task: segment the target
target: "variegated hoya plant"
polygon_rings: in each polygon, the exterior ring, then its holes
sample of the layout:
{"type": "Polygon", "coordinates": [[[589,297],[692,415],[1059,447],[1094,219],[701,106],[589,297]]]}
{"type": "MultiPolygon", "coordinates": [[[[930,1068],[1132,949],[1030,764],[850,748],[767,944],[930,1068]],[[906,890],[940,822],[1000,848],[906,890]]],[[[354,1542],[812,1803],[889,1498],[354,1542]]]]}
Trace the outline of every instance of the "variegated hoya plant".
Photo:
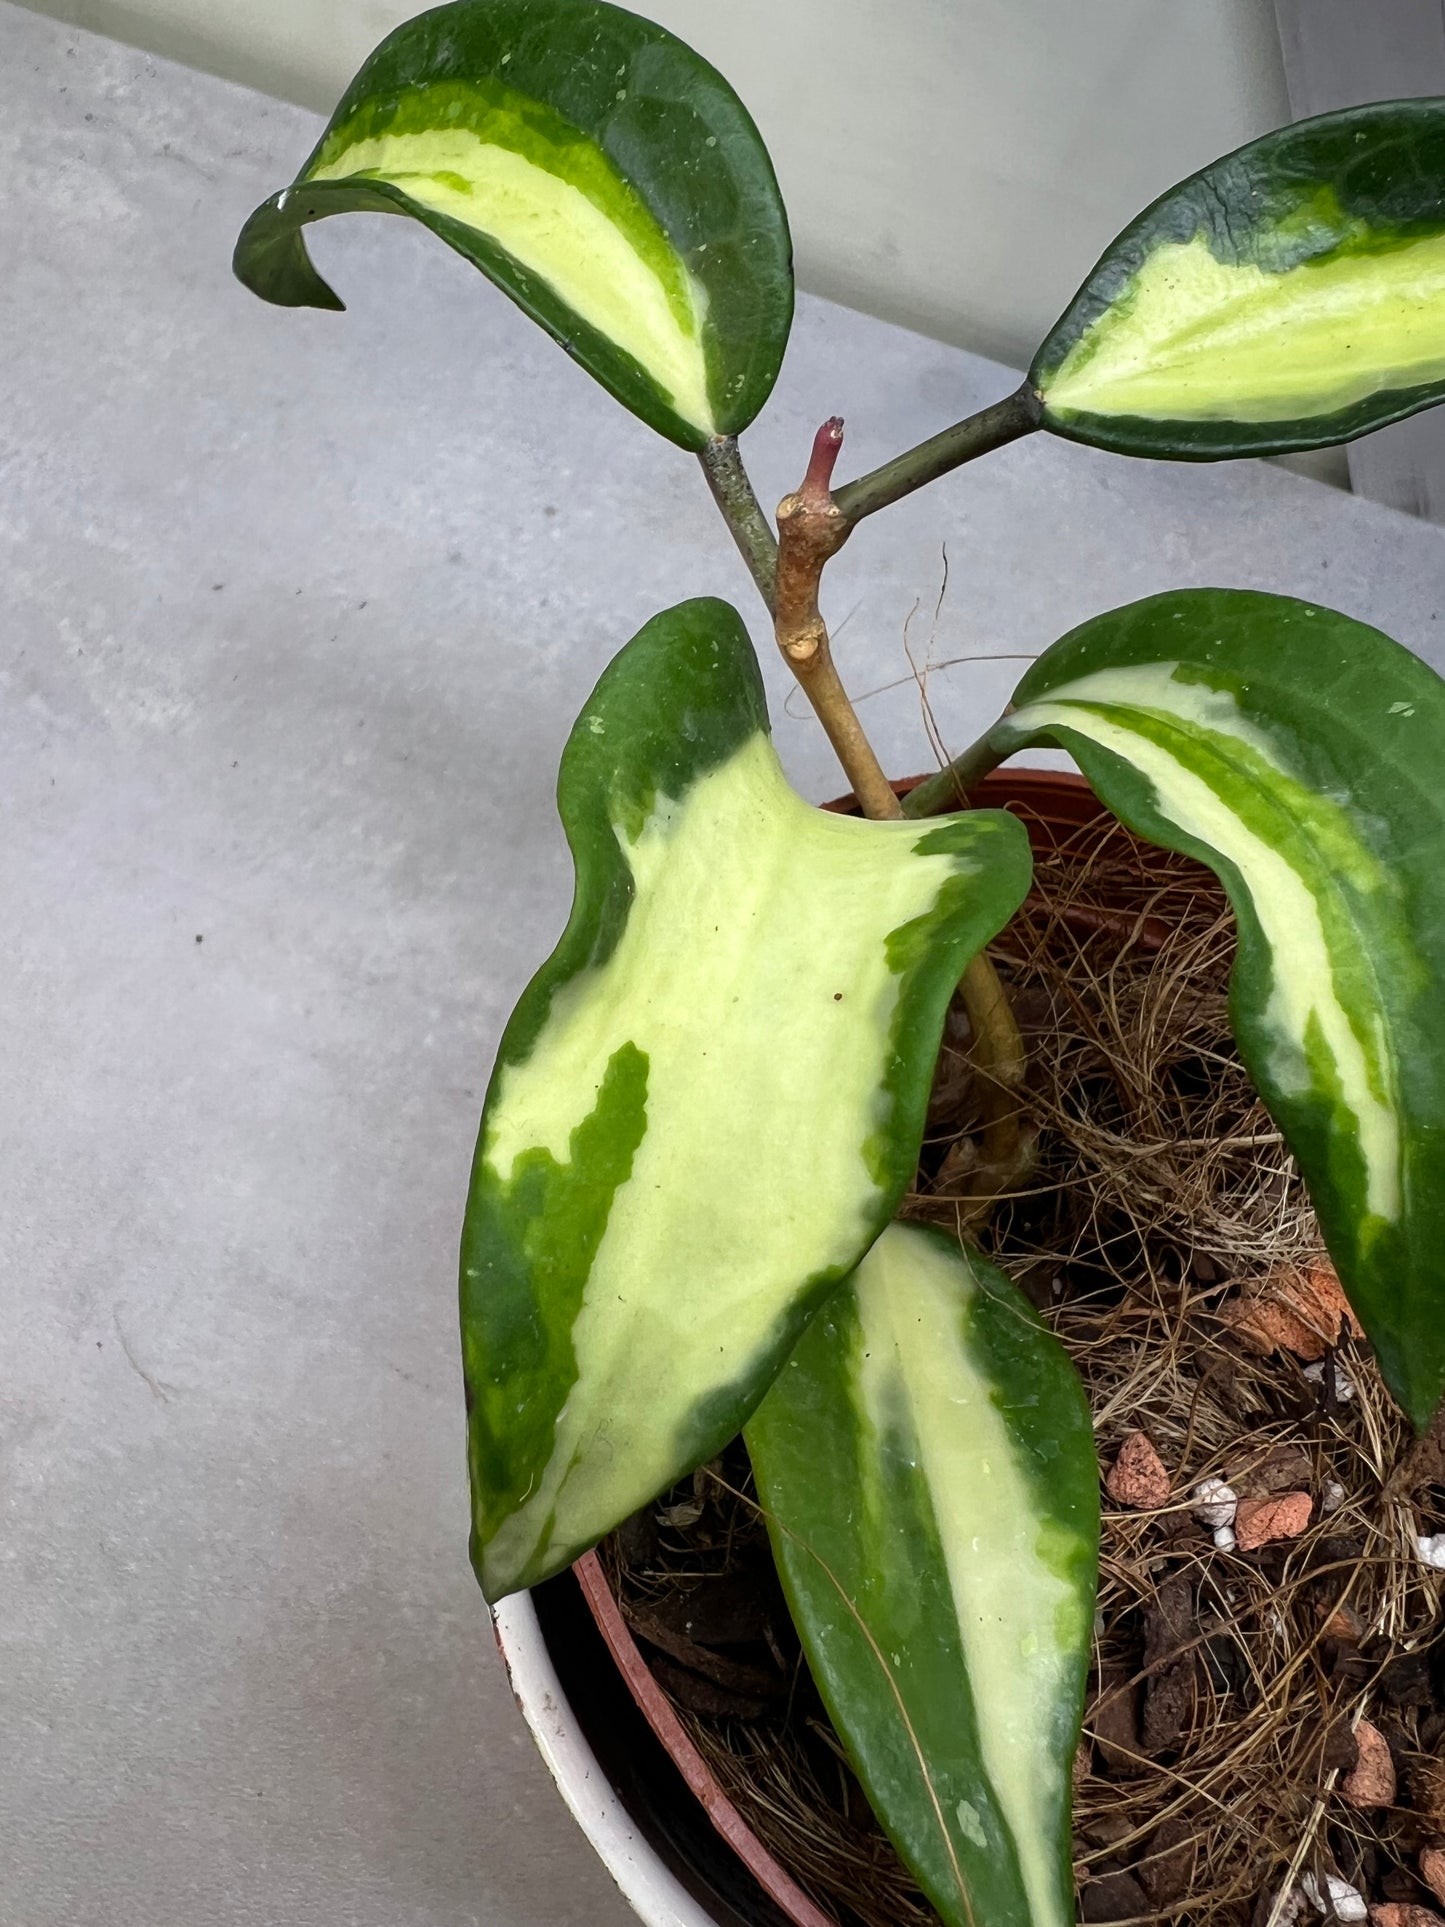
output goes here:
{"type": "Polygon", "coordinates": [[[979,1251],[893,1219],[915,1167],[946,1007],[961,983],[979,1059],[1001,1097],[989,1131],[1006,1169],[1019,1036],[984,952],[1030,888],[1029,843],[1014,816],[965,806],[968,785],[1020,747],[1061,746],[1131,830],[1214,868],[1239,920],[1231,1009],[1239,1050],[1305,1174],[1331,1254],[1392,1391],[1417,1428],[1431,1420],[1445,1378],[1445,684],[1410,652],[1355,619],[1287,598],[1227,589],[1179,591],[1098,616],[1044,651],[978,745],[898,804],[838,683],[817,598],[822,567],[862,519],[959,464],[1038,429],[1126,454],[1190,461],[1321,447],[1381,426],[1445,398],[1445,100],[1408,100],[1320,117],[1258,140],[1167,192],[1108,247],[1013,394],[862,479],[832,487],[841,424],[826,424],[774,534],[753,497],[736,441],[770,396],[794,302],[788,223],[763,141],[728,82],[666,30],[600,0],[453,0],[393,32],[358,73],[301,172],[247,221],[234,260],[242,282],[275,304],[341,307],[307,256],[305,225],[347,209],[408,215],[469,259],[659,435],[694,452],[869,821],[818,811],[792,791],[775,756],[753,642],[733,608],[701,598],[658,614],[617,655],[583,708],[562,757],[557,797],[577,876],[571,918],[504,1030],[486,1101],[464,1231],[461,1290],[477,1573],[489,1600],[547,1579],[742,1431],[805,1653],[879,1818],[949,1927],[1058,1927],[1072,1919],[1068,1796],[1092,1622],[1099,1507],[1090,1418],[1075,1372],[1020,1293],[979,1251]]]}

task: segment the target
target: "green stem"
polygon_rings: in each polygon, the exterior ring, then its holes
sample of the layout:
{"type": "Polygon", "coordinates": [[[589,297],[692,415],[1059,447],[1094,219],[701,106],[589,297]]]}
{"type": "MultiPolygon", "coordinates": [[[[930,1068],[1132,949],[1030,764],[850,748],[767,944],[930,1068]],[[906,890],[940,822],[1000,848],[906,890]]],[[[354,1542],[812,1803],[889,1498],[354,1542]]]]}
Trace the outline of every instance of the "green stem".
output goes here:
{"type": "Polygon", "coordinates": [[[904,814],[910,818],[923,817],[968,807],[968,791],[1003,761],[1003,756],[990,747],[990,732],[964,751],[942,770],[918,785],[903,799],[904,814]]]}
{"type": "Polygon", "coordinates": [[[757,500],[734,437],[713,437],[699,453],[699,459],[710,489],[770,614],[776,601],[777,540],[757,500]]]}
{"type": "Polygon", "coordinates": [[[898,500],[961,465],[1032,432],[1039,425],[1041,408],[1038,398],[1026,381],[1015,393],[942,432],[877,469],[836,490],[835,502],[850,524],[898,500]]]}

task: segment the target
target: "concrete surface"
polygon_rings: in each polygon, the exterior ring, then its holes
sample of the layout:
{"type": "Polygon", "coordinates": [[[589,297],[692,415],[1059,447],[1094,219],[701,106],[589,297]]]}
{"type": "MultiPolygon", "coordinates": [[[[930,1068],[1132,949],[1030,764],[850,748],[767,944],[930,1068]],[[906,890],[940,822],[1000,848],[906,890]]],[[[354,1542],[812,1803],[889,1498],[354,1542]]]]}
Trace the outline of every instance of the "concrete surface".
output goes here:
{"type": "MultiPolygon", "coordinates": [[[[691,592],[751,593],[690,462],[624,415],[464,264],[400,222],[334,222],[316,247],[354,308],[346,317],[268,310],[231,283],[227,258],[239,220],[306,152],[308,115],[0,4],[0,1031],[0,1920],[8,1927],[538,1927],[624,1918],[539,1770],[508,1700],[468,1568],[453,1253],[475,1120],[499,1024],[564,917],[570,879],[549,796],[559,743],[605,659],[657,607],[691,592]]],[[[1091,611],[1173,583],[1230,582],[1304,592],[1374,620],[1440,663],[1444,533],[1271,468],[1152,468],[1035,439],[874,520],[838,560],[828,592],[852,686],[897,685],[863,710],[896,769],[930,763],[902,637],[910,612],[916,657],[1033,650],[1091,611]]],[[[1003,370],[820,303],[806,303],[776,405],[749,438],[765,496],[798,480],[812,425],[836,408],[850,415],[849,473],[1006,389],[1003,370]]],[[[929,690],[943,736],[959,747],[999,704],[1015,664],[939,669],[929,690]]],[[[800,784],[817,797],[839,788],[817,730],[778,704],[779,743],[800,784]]]]}

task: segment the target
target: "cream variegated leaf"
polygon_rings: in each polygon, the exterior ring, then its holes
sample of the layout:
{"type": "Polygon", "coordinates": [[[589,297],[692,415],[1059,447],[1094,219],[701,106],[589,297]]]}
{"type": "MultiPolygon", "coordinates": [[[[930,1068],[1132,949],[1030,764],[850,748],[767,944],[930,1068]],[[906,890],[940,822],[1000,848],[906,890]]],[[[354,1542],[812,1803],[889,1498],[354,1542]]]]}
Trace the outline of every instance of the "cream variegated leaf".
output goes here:
{"type": "Polygon", "coordinates": [[[1043,405],[1043,425],[1061,435],[1131,454],[1196,459],[1271,453],[1341,442],[1445,398],[1445,100],[1421,99],[1371,105],[1298,122],[1236,151],[1171,189],[1115,239],[1039,351],[1029,378],[1043,405]]]}
{"type": "Polygon", "coordinates": [[[921,824],[861,822],[809,807],[788,787],[770,742],[758,666],[739,619],[725,604],[697,600],[656,617],[613,662],[575,727],[563,758],[558,799],[578,873],[573,913],[557,950],[527,990],[503,1037],[485,1107],[464,1236],[462,1300],[478,1569],[490,1599],[548,1576],[725,1443],[743,1423],[812,1312],[885,1225],[914,1169],[945,1008],[967,962],[1013,912],[1029,885],[1028,839],[1014,818],[992,811],[921,824]]]}
{"type": "Polygon", "coordinates": [[[1045,652],[1017,689],[1014,709],[990,737],[996,753],[1046,741],[1070,750],[1105,802],[1142,836],[1206,861],[1224,881],[1239,920],[1239,950],[1231,987],[1231,1014],[1241,1054],[1298,1160],[1336,1267],[1395,1395],[1418,1427],[1429,1422],[1445,1384],[1445,795],[1441,784],[1445,683],[1418,658],[1378,632],[1337,613],[1283,597],[1200,589],[1155,597],[1090,621],[1045,652]]]}
{"type": "Polygon", "coordinates": [[[1088,1401],[1072,1364],[1021,1295],[995,1267],[934,1230],[893,1224],[808,1328],[744,1433],[778,1564],[812,1672],[878,1816],[947,1927],[1072,1927],[1070,1793],[1092,1635],[1099,1515],[1098,1479],[1088,1401]]]}
{"type": "Polygon", "coordinates": [[[745,108],[719,73],[665,29],[602,0],[452,0],[396,28],[359,71],[297,179],[254,212],[236,245],[235,272],[253,291],[280,305],[342,306],[310,262],[302,232],[308,223],[348,210],[404,214],[420,222],[484,272],[621,401],[669,438],[691,448],[746,426],[769,395],[790,330],[793,299],[790,234],[768,154],[745,108]]]}

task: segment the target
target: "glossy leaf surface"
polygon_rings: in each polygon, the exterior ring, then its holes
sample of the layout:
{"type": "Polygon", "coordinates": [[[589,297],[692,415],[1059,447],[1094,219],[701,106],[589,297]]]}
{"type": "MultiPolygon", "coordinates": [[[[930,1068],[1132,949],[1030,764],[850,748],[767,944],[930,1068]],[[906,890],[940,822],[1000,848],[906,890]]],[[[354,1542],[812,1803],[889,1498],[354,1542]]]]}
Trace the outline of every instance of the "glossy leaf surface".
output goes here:
{"type": "Polygon", "coordinates": [[[1099,1510],[1097,1470],[1088,1402],[1068,1357],[1003,1273],[936,1231],[895,1223],[808,1328],[745,1432],[778,1564],[812,1672],[879,1817],[948,1927],[1067,1927],[1073,1920],[1070,1838],[1071,1765],[1079,1734],[1093,1621],[1099,1510]]]}
{"type": "Polygon", "coordinates": [[[462,1303],[478,1572],[491,1599],[555,1572],[647,1500],[718,1450],[739,1429],[818,1303],[877,1236],[913,1174],[946,1004],[968,961],[1018,907],[1032,873],[1025,832],[1012,816],[988,811],[921,824],[861,822],[809,807],[787,785],[769,738],[760,672],[739,618],[724,603],[687,602],[650,622],[609,667],[570,736],[559,777],[559,804],[577,872],[573,912],[558,948],[527,989],[504,1034],[485,1107],[463,1242],[462,1303]]]}
{"type": "Polygon", "coordinates": [[[621,401],[669,438],[689,448],[747,426],[770,393],[788,337],[794,293],[787,221],[766,149],[742,103],[714,69],[663,28],[597,0],[456,0],[402,25],[383,42],[357,75],[295,182],[255,210],[236,245],[235,272],[257,294],[282,305],[342,306],[310,262],[302,232],[307,223],[347,210],[400,213],[420,221],[497,283],[621,401]]]}
{"type": "Polygon", "coordinates": [[[1240,945],[1231,987],[1231,1016],[1241,1056],[1297,1158],[1342,1282],[1372,1341],[1389,1386],[1417,1426],[1428,1423],[1445,1384],[1445,681],[1407,650],[1353,619],[1291,599],[1238,591],[1195,590],[1154,597],[1086,623],[1045,652],[1018,687],[1015,710],[991,735],[995,751],[1047,740],[1072,753],[1104,802],[1144,838],[1200,858],[1222,878],[1237,915],[1240,945]]]}
{"type": "Polygon", "coordinates": [[[1223,158],[1165,194],[1115,240],[1041,348],[1029,376],[1044,401],[1044,425],[1069,438],[1136,455],[1205,459],[1316,447],[1346,440],[1445,398],[1445,100],[1421,99],[1357,108],[1293,124],[1223,158]]]}

